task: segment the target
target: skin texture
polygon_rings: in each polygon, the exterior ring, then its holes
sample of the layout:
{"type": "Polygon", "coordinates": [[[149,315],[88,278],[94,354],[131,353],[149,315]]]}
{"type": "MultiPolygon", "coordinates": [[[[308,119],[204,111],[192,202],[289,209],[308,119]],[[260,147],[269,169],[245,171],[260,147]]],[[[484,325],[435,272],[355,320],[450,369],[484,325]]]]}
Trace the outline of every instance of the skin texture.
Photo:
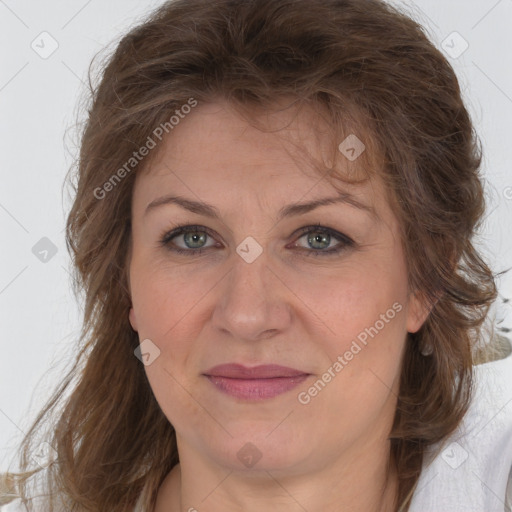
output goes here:
{"type": "Polygon", "coordinates": [[[149,338],[161,352],[145,369],[152,389],[163,411],[176,430],[180,461],[160,487],[156,511],[299,511],[357,511],[390,510],[397,477],[386,470],[389,453],[388,436],[394,416],[402,355],[407,333],[419,330],[428,313],[416,296],[408,293],[406,268],[399,236],[398,223],[387,204],[382,183],[377,178],[363,185],[344,186],[358,201],[374,207],[379,219],[347,203],[335,203],[278,221],[278,211],[285,205],[339,195],[334,187],[297,156],[292,140],[320,158],[325,148],[317,140],[323,124],[313,112],[280,111],[266,119],[274,131],[268,134],[249,125],[226,102],[198,105],[163,143],[149,170],[137,176],[132,203],[132,249],[130,263],[130,285],[133,306],[128,316],[141,341],[149,338]],[[302,385],[277,397],[256,402],[237,399],[218,391],[202,373],[218,364],[231,362],[252,366],[273,363],[295,368],[311,374],[302,385]],[[305,405],[298,400],[299,392],[306,392],[349,348],[358,335],[381,319],[392,308],[401,310],[376,333],[338,372],[331,370],[331,380],[305,405]],[[214,236],[202,234],[206,248],[199,256],[173,253],[168,246],[188,249],[182,234],[163,247],[159,240],[179,223],[207,227],[214,236]],[[335,237],[314,246],[298,229],[319,224],[337,231],[356,242],[333,255],[313,255],[315,248],[324,251],[340,244],[335,237]],[[208,203],[219,209],[220,221],[168,204],[146,210],[148,203],[169,194],[208,203]],[[250,235],[264,251],[250,264],[235,249],[250,235]],[[253,445],[244,449],[262,456],[253,467],[245,466],[236,455],[247,442],[253,445]]]}

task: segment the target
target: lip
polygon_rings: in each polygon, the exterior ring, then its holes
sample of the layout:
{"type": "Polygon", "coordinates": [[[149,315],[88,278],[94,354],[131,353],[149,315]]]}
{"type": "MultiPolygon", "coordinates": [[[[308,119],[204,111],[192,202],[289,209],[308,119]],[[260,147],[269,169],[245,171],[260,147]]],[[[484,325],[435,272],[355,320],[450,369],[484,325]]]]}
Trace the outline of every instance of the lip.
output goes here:
{"type": "Polygon", "coordinates": [[[308,378],[310,374],[293,368],[273,364],[269,365],[261,365],[249,368],[239,364],[222,364],[214,367],[204,373],[210,382],[220,391],[239,399],[246,400],[262,400],[271,398],[284,393],[294,388],[308,378]]]}
{"type": "Polygon", "coordinates": [[[265,365],[261,365],[253,367],[247,367],[241,364],[233,363],[223,364],[214,367],[205,372],[205,375],[210,376],[231,378],[236,379],[264,379],[280,377],[296,377],[302,375],[307,375],[307,372],[302,371],[292,368],[273,364],[265,365]]]}

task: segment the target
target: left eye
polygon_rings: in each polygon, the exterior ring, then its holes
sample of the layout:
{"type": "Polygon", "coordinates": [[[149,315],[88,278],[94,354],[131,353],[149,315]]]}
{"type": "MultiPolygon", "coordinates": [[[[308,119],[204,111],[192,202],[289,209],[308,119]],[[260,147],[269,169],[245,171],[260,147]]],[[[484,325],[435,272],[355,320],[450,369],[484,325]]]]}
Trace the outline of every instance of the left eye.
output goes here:
{"type": "Polygon", "coordinates": [[[300,247],[305,249],[307,253],[315,256],[318,255],[323,255],[336,254],[343,250],[354,246],[354,241],[347,236],[334,230],[333,229],[321,226],[310,226],[301,228],[300,233],[302,233],[298,240],[305,238],[308,245],[311,250],[308,250],[308,247],[300,247]],[[328,248],[334,238],[339,243],[333,247],[328,248]]]}
{"type": "MultiPolygon", "coordinates": [[[[298,241],[304,238],[309,247],[305,247],[297,244],[297,242],[293,245],[306,255],[327,255],[337,253],[343,250],[354,246],[354,242],[349,237],[330,228],[318,225],[304,227],[299,230],[300,237],[296,240],[298,241]],[[333,240],[339,241],[336,246],[329,248],[333,240]]],[[[200,254],[205,250],[214,247],[222,247],[222,245],[216,242],[206,245],[208,237],[214,239],[213,233],[207,228],[200,226],[192,226],[181,226],[165,234],[160,241],[161,245],[174,252],[181,254],[195,255],[200,254]],[[175,240],[182,238],[183,245],[176,244],[175,240]]]]}

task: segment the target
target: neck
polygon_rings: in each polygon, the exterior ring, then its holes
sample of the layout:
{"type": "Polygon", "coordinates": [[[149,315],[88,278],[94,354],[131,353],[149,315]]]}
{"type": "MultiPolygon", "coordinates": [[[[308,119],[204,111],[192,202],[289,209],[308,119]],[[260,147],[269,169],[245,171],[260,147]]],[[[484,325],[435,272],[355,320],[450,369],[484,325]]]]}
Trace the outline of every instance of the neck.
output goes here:
{"type": "Polygon", "coordinates": [[[362,456],[350,458],[349,453],[343,463],[338,459],[310,472],[274,469],[245,472],[211,465],[198,455],[186,449],[183,444],[179,453],[188,453],[189,457],[181,457],[182,462],[173,468],[160,488],[155,512],[199,512],[206,509],[210,512],[222,512],[240,510],[251,512],[270,510],[277,512],[295,512],[299,510],[330,512],[393,512],[396,508],[395,500],[397,495],[398,481],[396,471],[389,463],[389,444],[377,451],[375,446],[369,446],[362,456]]]}

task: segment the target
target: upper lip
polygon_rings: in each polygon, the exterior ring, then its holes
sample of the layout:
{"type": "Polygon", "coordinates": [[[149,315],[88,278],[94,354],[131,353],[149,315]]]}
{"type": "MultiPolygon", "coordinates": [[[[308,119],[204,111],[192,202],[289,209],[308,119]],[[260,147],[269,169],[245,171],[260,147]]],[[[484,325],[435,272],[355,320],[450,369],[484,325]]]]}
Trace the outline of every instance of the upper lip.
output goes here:
{"type": "Polygon", "coordinates": [[[294,377],[302,375],[307,375],[307,372],[288,367],[273,364],[267,365],[261,365],[253,367],[247,367],[243,365],[234,363],[216,365],[204,373],[205,375],[210,376],[244,379],[260,379],[282,377],[294,377]]]}

